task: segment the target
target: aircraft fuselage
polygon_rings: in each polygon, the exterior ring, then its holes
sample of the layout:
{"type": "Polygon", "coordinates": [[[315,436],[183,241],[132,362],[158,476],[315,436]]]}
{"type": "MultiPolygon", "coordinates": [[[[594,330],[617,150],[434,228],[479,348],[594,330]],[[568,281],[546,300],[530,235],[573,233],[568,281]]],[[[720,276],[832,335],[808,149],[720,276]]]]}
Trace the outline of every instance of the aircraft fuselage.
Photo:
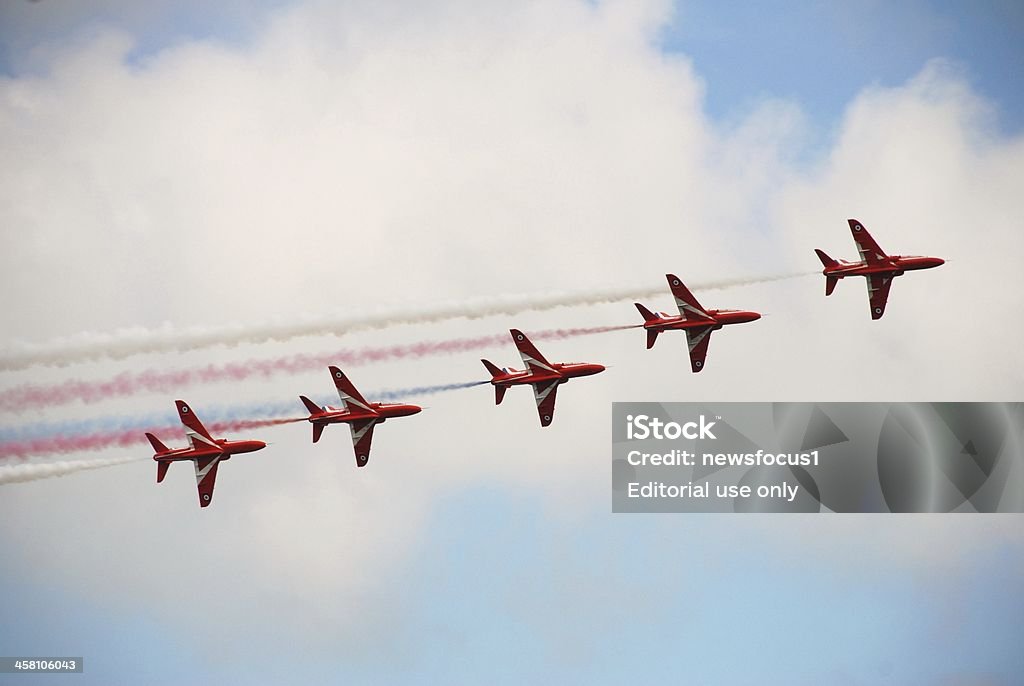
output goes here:
{"type": "Polygon", "coordinates": [[[593,375],[604,371],[605,367],[599,364],[587,363],[555,363],[551,365],[553,371],[535,372],[524,370],[507,369],[505,374],[491,378],[491,384],[497,386],[509,386],[542,383],[556,380],[560,383],[564,383],[573,378],[593,375]]]}
{"type": "Polygon", "coordinates": [[[760,313],[740,310],[726,310],[706,310],[711,319],[697,318],[684,319],[681,315],[670,315],[666,313],[659,313],[659,319],[647,321],[643,325],[645,329],[658,331],[681,330],[711,326],[716,330],[726,325],[745,323],[755,321],[761,318],[760,313]]]}
{"type": "Polygon", "coordinates": [[[889,256],[886,261],[873,263],[860,262],[855,263],[840,261],[834,266],[823,268],[822,275],[840,278],[851,276],[890,275],[898,276],[907,271],[929,269],[943,265],[945,261],[941,258],[922,256],[889,256]]]}
{"type": "Polygon", "coordinates": [[[222,438],[216,441],[219,447],[207,446],[199,448],[186,448],[176,449],[154,454],[153,459],[158,462],[168,462],[198,459],[208,457],[222,456],[221,461],[229,459],[231,455],[254,452],[266,448],[266,443],[258,440],[251,440],[229,441],[222,438]]]}
{"type": "Polygon", "coordinates": [[[409,416],[421,412],[422,408],[418,405],[395,403],[369,403],[370,409],[358,408],[354,410],[327,407],[322,414],[311,416],[307,419],[310,423],[317,424],[349,423],[364,420],[374,420],[382,422],[389,418],[409,416]]]}

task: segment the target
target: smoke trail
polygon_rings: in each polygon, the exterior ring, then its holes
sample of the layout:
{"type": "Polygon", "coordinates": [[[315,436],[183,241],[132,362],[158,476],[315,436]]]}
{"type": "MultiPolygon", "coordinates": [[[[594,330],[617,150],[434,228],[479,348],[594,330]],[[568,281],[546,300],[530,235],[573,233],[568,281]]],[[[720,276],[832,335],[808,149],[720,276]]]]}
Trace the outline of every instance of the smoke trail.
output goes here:
{"type": "MultiPolygon", "coordinates": [[[[131,447],[135,445],[148,443],[143,430],[131,429],[132,430],[80,435],[59,435],[25,440],[0,443],[0,459],[20,458],[25,459],[31,456],[105,449],[113,447],[131,447]]],[[[273,426],[301,421],[306,418],[281,418],[273,419],[241,420],[215,423],[206,425],[209,431],[216,434],[273,426]]],[[[181,430],[177,427],[168,426],[160,427],[145,427],[145,431],[159,435],[181,430]]]]}
{"type": "MultiPolygon", "coordinates": [[[[95,450],[111,447],[126,447],[146,443],[144,433],[148,431],[159,436],[168,434],[181,435],[182,430],[175,413],[137,417],[110,417],[60,423],[42,423],[0,430],[0,459],[23,458],[33,455],[95,450]]],[[[199,410],[200,415],[211,433],[221,433],[305,421],[306,413],[297,398],[288,402],[280,401],[199,410]]],[[[488,381],[473,381],[439,385],[377,391],[367,395],[371,401],[390,401],[472,387],[489,383],[488,381]]],[[[314,398],[319,405],[338,404],[337,396],[330,399],[325,397],[314,398]]]]}
{"type": "MultiPolygon", "coordinates": [[[[171,427],[180,434],[180,423],[176,412],[170,411],[138,416],[113,416],[58,422],[42,422],[12,427],[0,428],[0,445],[7,442],[26,441],[39,438],[72,437],[94,433],[132,431],[138,432],[150,430],[154,427],[171,427]]],[[[267,418],[297,413],[298,400],[294,403],[268,403],[203,409],[200,414],[203,421],[211,424],[248,418],[267,418]]]]}
{"type": "MultiPolygon", "coordinates": [[[[117,397],[128,397],[141,392],[162,393],[177,392],[191,385],[229,381],[238,382],[255,377],[266,379],[280,374],[291,374],[322,368],[332,364],[348,367],[401,359],[412,359],[471,351],[508,343],[509,338],[506,334],[435,341],[423,341],[411,344],[342,350],[324,354],[301,354],[284,357],[166,371],[152,369],[139,372],[123,372],[108,380],[69,380],[54,384],[25,384],[0,392],[0,412],[21,412],[42,407],[53,407],[77,401],[93,403],[117,397]]],[[[553,340],[634,328],[630,325],[546,330],[529,333],[532,340],[553,340]]]]}
{"type": "Polygon", "coordinates": [[[76,472],[124,464],[137,461],[142,458],[133,456],[100,460],[60,461],[54,462],[0,466],[0,485],[36,480],[67,475],[76,472]]]}
{"type": "Polygon", "coordinates": [[[382,391],[373,396],[378,401],[388,401],[401,400],[410,397],[433,394],[446,391],[472,387],[489,384],[489,381],[475,381],[444,385],[416,387],[408,389],[399,389],[388,391],[382,391]]]}
{"type": "MultiPolygon", "coordinates": [[[[16,370],[38,365],[63,365],[94,359],[122,359],[136,354],[196,350],[213,346],[282,341],[301,336],[338,335],[351,332],[379,329],[405,324],[433,323],[456,318],[472,319],[575,306],[608,303],[663,294],[664,284],[657,286],[585,292],[536,295],[495,296],[410,310],[388,310],[372,312],[357,316],[322,318],[306,317],[297,321],[281,321],[255,326],[234,325],[215,328],[198,328],[178,329],[169,324],[151,329],[140,327],[105,333],[86,332],[70,337],[42,343],[17,343],[0,360],[0,370],[16,370]]],[[[819,272],[798,272],[690,284],[692,289],[704,291],[796,278],[819,272]]]]}

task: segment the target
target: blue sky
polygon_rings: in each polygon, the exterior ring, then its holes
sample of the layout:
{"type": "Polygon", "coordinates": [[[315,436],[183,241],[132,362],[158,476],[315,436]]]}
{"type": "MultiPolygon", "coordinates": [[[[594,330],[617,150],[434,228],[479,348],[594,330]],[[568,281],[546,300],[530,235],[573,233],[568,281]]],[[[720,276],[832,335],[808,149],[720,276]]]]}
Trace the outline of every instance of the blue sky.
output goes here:
{"type": "MultiPolygon", "coordinates": [[[[70,592],[3,575],[3,588],[18,590],[7,598],[0,637],[6,651],[86,655],[87,671],[77,682],[143,681],[154,684],[243,682],[376,683],[516,683],[555,680],[571,683],[620,683],[625,680],[677,681],[681,675],[698,683],[758,684],[784,674],[791,684],[942,684],[954,674],[968,675],[966,683],[1012,684],[1024,665],[1019,649],[1024,603],[1020,578],[1022,551],[995,551],[974,561],[952,582],[893,563],[840,568],[794,542],[759,543],[750,524],[719,516],[630,516],[595,513],[572,527],[547,517],[541,500],[481,484],[478,492],[457,494],[442,502],[426,526],[432,534],[394,577],[396,592],[411,599],[398,625],[383,636],[368,628],[365,647],[338,646],[339,659],[305,644],[303,633],[283,630],[273,620],[277,598],[253,599],[267,607],[266,621],[258,626],[238,625],[234,639],[250,644],[240,655],[224,657],[218,646],[199,645],[186,633],[160,626],[144,602],[132,612],[116,611],[70,592]],[[705,543],[717,535],[730,541],[726,546],[705,543]]],[[[167,578],[168,587],[200,583],[237,584],[245,580],[213,577],[201,580],[167,578]]],[[[839,535],[831,542],[838,547],[859,545],[839,535]]],[[[861,520],[864,526],[885,526],[869,515],[861,520]]],[[[777,517],[773,526],[786,528],[787,517],[777,517]]]]}
{"type": "MultiPolygon", "coordinates": [[[[764,98],[780,98],[799,102],[814,123],[827,133],[851,99],[867,85],[898,85],[917,73],[930,58],[949,59],[963,68],[977,91],[998,105],[997,123],[1007,131],[1018,131],[1024,122],[1024,7],[1012,0],[981,0],[974,2],[912,0],[908,2],[811,3],[676,2],[673,20],[661,32],[662,49],[687,55],[707,84],[706,112],[717,121],[736,121],[764,98]]],[[[242,45],[264,26],[267,15],[290,5],[286,0],[238,0],[224,3],[152,3],[151,11],[128,10],[119,2],[102,2],[72,9],[62,6],[41,18],[32,3],[6,3],[0,11],[0,69],[11,75],[32,69],[31,51],[39,45],[60,43],[101,27],[114,27],[130,32],[138,42],[131,56],[138,60],[189,39],[209,40],[242,45]]]]}
{"type": "MultiPolygon", "coordinates": [[[[307,680],[311,683],[520,683],[524,682],[611,683],[642,680],[704,683],[1011,684],[1024,670],[1019,641],[1024,634],[1024,554],[1019,536],[1006,543],[1006,519],[949,522],[959,535],[945,539],[940,515],[928,520],[929,550],[914,548],[915,528],[894,517],[840,518],[835,527],[782,517],[758,518],[612,515],[603,485],[587,492],[584,506],[556,513],[542,487],[517,482],[513,464],[502,481],[467,477],[433,493],[414,540],[402,554],[391,555],[387,526],[367,512],[359,527],[381,534],[387,593],[374,589],[358,605],[360,616],[318,616],[309,623],[324,630],[315,639],[274,615],[303,583],[302,568],[277,592],[254,586],[247,604],[267,608],[261,622],[240,617],[226,638],[228,659],[195,628],[173,617],[156,595],[107,600],[92,576],[79,588],[75,566],[34,568],[28,556],[0,569],[0,653],[84,654],[88,670],[81,678],[38,678],[38,683],[274,683],[307,680]],[[982,538],[984,545],[960,547],[964,537],[982,538]],[[871,542],[877,529],[903,531],[871,542]]],[[[803,111],[815,150],[831,145],[851,102],[867,88],[901,86],[934,59],[951,60],[988,104],[999,136],[1016,137],[1024,126],[1024,9],[1018,2],[993,2],[803,3],[680,3],[656,36],[664,57],[689,59],[705,93],[701,111],[715,130],[732,131],[766,101],[787,101],[803,111]]],[[[0,4],[0,69],[11,79],[43,77],[55,46],[73,49],[109,26],[128,33],[137,41],[127,60],[134,65],[152,64],[167,51],[197,40],[243,53],[289,3],[157,3],[149,13],[118,2],[97,3],[98,10],[46,1],[0,4]]],[[[87,522],[136,517],[147,541],[170,540],[200,531],[215,545],[227,544],[238,519],[252,518],[251,537],[261,543],[258,512],[231,510],[231,494],[243,491],[245,465],[231,464],[230,481],[218,482],[222,518],[198,522],[184,480],[169,484],[174,515],[168,518],[161,502],[126,513],[90,510],[97,502],[120,506],[115,494],[69,506],[70,538],[93,536],[119,578],[153,572],[135,550],[87,522]]],[[[167,593],[187,599],[191,585],[243,587],[247,582],[197,541],[195,559],[169,561],[167,593]]],[[[11,504],[74,498],[76,488],[102,489],[101,471],[33,485],[0,507],[0,516],[16,520],[11,504]]],[[[348,555],[346,532],[341,523],[320,545],[338,558],[348,555]]],[[[750,356],[739,338],[722,338],[715,361],[750,356]]],[[[153,264],[123,288],[168,278],[153,264]]],[[[532,432],[524,452],[559,461],[532,432]]],[[[151,465],[121,471],[152,489],[151,465]]],[[[560,422],[571,425],[574,387],[560,401],[560,422]]],[[[978,388],[1007,374],[998,364],[978,378],[978,388]]],[[[939,376],[912,366],[895,370],[909,379],[939,376]]],[[[605,452],[587,456],[601,475],[608,466],[605,452]]],[[[409,382],[367,379],[367,387],[386,388],[409,382]]],[[[472,456],[479,461],[506,458],[500,451],[472,456]]],[[[496,252],[510,240],[507,235],[487,245],[496,252]]],[[[770,392],[744,378],[761,400],[770,392]]],[[[892,368],[880,363],[877,374],[893,376],[892,368]]]]}
{"type": "Polygon", "coordinates": [[[805,3],[749,3],[679,2],[676,17],[663,39],[665,49],[679,51],[692,57],[697,70],[707,81],[707,112],[717,120],[737,118],[763,98],[781,98],[799,102],[815,125],[829,129],[839,117],[850,100],[867,85],[897,86],[921,70],[924,63],[935,58],[951,60],[964,69],[972,86],[998,106],[997,121],[1006,130],[1019,131],[1024,119],[1024,6],[1011,0],[983,0],[979,2],[913,1],[909,2],[805,3]]]}

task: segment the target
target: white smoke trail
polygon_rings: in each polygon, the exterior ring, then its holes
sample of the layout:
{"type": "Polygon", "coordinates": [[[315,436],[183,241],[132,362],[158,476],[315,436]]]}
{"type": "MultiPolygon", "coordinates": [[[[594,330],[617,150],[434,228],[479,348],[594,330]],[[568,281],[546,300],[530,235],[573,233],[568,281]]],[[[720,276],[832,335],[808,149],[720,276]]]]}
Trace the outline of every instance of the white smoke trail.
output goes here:
{"type": "Polygon", "coordinates": [[[107,467],[139,461],[144,458],[133,456],[128,457],[94,460],[58,461],[42,463],[31,463],[0,466],[0,485],[44,479],[68,475],[76,472],[107,467]]]}
{"type": "MultiPolygon", "coordinates": [[[[274,322],[253,326],[239,324],[214,328],[197,328],[179,329],[168,323],[161,327],[123,329],[107,333],[84,332],[71,337],[39,343],[13,343],[0,357],[0,370],[17,370],[39,365],[62,366],[77,362],[101,359],[121,359],[134,355],[147,353],[191,351],[213,346],[286,340],[302,336],[339,335],[350,332],[372,330],[407,324],[433,323],[458,318],[474,319],[567,307],[617,302],[667,293],[667,285],[570,293],[499,296],[447,303],[410,310],[382,310],[355,316],[327,317],[306,317],[298,320],[274,322]]],[[[814,271],[760,276],[691,284],[691,289],[700,292],[795,278],[818,273],[814,271]]]]}

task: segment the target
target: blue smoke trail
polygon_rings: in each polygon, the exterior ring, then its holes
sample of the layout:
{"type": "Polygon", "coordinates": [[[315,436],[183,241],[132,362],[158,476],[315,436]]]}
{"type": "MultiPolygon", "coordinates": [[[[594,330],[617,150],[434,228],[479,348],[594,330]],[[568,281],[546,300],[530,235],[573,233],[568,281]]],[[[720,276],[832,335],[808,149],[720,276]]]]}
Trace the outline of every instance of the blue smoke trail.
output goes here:
{"type": "MultiPolygon", "coordinates": [[[[71,436],[112,431],[144,430],[153,428],[174,426],[179,423],[177,413],[173,411],[130,417],[105,417],[59,422],[44,422],[0,429],[0,442],[11,442],[58,436],[71,436]]],[[[304,417],[308,414],[297,398],[290,401],[269,402],[205,408],[199,408],[197,412],[204,423],[228,422],[243,419],[257,419],[287,416],[304,417]]],[[[488,380],[377,391],[364,394],[370,402],[388,402],[412,397],[428,395],[486,384],[488,380]]],[[[311,398],[319,405],[340,405],[336,395],[311,398]]]]}
{"type": "Polygon", "coordinates": [[[375,401],[394,401],[413,396],[429,395],[452,390],[467,388],[490,383],[489,381],[476,381],[472,382],[468,382],[431,386],[424,386],[405,389],[395,389],[382,391],[375,394],[366,396],[368,400],[375,401]]]}

